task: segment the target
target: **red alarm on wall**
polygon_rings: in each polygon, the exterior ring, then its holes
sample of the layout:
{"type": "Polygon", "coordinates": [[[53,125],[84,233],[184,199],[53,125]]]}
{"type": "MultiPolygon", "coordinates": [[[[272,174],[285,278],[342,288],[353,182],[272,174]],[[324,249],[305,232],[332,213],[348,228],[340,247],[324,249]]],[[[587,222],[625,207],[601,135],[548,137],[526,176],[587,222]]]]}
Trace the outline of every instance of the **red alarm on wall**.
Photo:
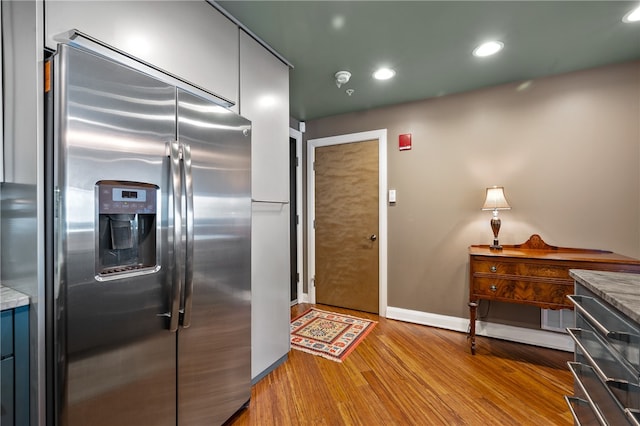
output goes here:
{"type": "Polygon", "coordinates": [[[405,134],[400,134],[399,137],[399,149],[400,151],[407,150],[411,150],[412,146],[412,135],[409,133],[405,134]]]}

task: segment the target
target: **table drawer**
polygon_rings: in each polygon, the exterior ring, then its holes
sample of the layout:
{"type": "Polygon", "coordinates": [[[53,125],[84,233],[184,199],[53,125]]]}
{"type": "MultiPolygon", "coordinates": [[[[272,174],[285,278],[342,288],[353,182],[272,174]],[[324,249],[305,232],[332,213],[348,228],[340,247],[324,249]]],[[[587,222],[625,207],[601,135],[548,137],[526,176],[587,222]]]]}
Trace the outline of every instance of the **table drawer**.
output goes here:
{"type": "Polygon", "coordinates": [[[519,261],[505,261],[497,258],[495,259],[473,259],[471,265],[473,272],[492,273],[510,275],[533,276],[538,277],[566,279],[573,284],[573,280],[569,276],[569,270],[565,265],[551,264],[547,264],[527,263],[519,261]]]}
{"type": "Polygon", "coordinates": [[[546,303],[552,305],[571,307],[572,306],[566,296],[573,292],[573,287],[570,285],[533,282],[522,280],[507,280],[503,279],[479,277],[480,278],[474,278],[472,292],[475,295],[488,298],[515,301],[546,303]]]}

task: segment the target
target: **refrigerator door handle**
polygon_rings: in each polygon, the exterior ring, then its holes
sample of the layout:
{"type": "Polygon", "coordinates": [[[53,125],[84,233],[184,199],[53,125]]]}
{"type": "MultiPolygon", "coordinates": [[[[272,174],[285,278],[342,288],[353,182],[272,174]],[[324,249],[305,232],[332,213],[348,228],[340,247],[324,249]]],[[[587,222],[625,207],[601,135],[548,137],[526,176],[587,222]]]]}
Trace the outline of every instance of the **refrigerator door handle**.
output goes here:
{"type": "Polygon", "coordinates": [[[169,142],[170,172],[171,184],[172,188],[173,216],[173,255],[170,260],[171,280],[170,314],[169,329],[172,332],[178,331],[179,317],[180,300],[182,281],[181,267],[182,241],[182,200],[181,189],[182,189],[180,167],[180,148],[177,141],[169,142]]]}
{"type": "Polygon", "coordinates": [[[187,144],[182,144],[183,179],[184,178],[186,205],[186,238],[185,271],[184,308],[182,322],[182,327],[190,327],[193,297],[193,268],[194,262],[193,258],[194,252],[194,201],[191,152],[191,147],[187,144]]]}

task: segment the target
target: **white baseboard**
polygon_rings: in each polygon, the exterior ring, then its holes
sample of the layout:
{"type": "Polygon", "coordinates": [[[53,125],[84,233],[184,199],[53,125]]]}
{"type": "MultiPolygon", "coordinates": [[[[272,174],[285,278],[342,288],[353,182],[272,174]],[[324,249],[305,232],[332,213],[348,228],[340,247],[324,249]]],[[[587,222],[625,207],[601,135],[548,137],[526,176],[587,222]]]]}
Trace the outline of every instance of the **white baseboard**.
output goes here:
{"type": "MultiPolygon", "coordinates": [[[[574,352],[574,344],[570,336],[560,333],[535,329],[531,329],[481,321],[476,321],[476,335],[490,337],[548,348],[570,352],[574,352]]],[[[468,333],[469,320],[462,318],[392,307],[387,307],[387,318],[397,320],[440,328],[461,332],[468,333]]]]}
{"type": "Polygon", "coordinates": [[[298,303],[310,303],[310,298],[308,293],[303,293],[298,295],[298,303]]]}

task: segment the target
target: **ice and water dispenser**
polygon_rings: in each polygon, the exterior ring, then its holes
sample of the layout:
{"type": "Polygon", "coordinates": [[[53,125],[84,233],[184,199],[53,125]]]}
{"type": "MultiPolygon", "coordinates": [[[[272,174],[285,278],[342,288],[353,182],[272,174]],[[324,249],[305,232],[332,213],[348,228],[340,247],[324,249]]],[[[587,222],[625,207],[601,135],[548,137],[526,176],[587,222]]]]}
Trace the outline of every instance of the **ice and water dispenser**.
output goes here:
{"type": "Polygon", "coordinates": [[[111,181],[101,181],[97,184],[98,206],[98,223],[97,260],[96,265],[98,278],[107,279],[111,277],[115,278],[123,274],[154,270],[157,266],[157,253],[156,249],[157,241],[157,200],[156,196],[158,189],[157,185],[135,182],[111,181]]]}

